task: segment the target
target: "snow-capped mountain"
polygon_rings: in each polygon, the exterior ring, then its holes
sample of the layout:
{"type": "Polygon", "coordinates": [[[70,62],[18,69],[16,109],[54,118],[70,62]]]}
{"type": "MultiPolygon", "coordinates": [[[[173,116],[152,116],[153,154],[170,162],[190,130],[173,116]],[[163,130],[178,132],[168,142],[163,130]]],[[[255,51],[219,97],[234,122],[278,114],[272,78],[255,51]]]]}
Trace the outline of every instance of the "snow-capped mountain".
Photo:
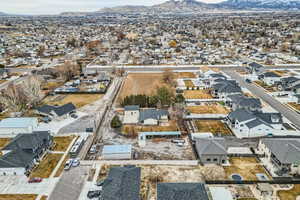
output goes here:
{"type": "Polygon", "coordinates": [[[267,9],[286,10],[293,10],[300,9],[300,0],[228,0],[219,4],[221,5],[229,8],[238,9],[267,9]]]}

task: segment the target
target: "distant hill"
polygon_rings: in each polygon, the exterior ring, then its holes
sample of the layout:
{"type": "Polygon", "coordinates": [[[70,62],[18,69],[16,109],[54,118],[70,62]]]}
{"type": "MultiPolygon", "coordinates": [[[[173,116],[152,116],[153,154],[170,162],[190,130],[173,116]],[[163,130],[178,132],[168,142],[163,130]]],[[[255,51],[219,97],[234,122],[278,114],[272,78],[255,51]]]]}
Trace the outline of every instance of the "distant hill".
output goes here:
{"type": "Polygon", "coordinates": [[[3,13],[5,12],[0,12],[0,16],[5,16],[9,14],[3,13]]]}
{"type": "Polygon", "coordinates": [[[87,13],[75,13],[77,12],[62,13],[62,15],[95,15],[105,13],[153,13],[159,14],[161,13],[166,14],[173,13],[197,13],[213,11],[220,11],[253,10],[290,10],[288,11],[296,10],[300,10],[300,0],[227,0],[223,2],[219,3],[204,3],[199,1],[193,0],[170,0],[163,3],[151,6],[133,6],[135,5],[120,6],[109,8],[104,8],[99,10],[99,11],[87,13]]]}

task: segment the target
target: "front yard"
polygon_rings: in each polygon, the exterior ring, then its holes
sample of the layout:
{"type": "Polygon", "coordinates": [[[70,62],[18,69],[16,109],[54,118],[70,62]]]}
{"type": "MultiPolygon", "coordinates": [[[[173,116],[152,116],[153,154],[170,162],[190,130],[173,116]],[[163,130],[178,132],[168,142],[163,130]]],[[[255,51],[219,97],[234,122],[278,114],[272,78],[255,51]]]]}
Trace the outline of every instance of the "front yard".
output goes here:
{"type": "Polygon", "coordinates": [[[228,114],[229,112],[224,106],[217,104],[210,104],[206,105],[194,106],[189,106],[186,108],[189,113],[196,114],[228,114]]]}
{"type": "Polygon", "coordinates": [[[88,104],[90,104],[96,101],[101,99],[104,96],[101,94],[69,94],[67,95],[63,95],[49,96],[45,99],[43,103],[46,104],[52,105],[56,105],[60,106],[68,103],[72,103],[78,108],[82,107],[88,104]]]}
{"type": "Polygon", "coordinates": [[[0,149],[4,147],[10,142],[12,138],[0,138],[0,149]]]}
{"type": "Polygon", "coordinates": [[[221,121],[217,120],[196,120],[195,123],[199,133],[204,132],[202,133],[206,133],[209,132],[213,134],[231,135],[232,135],[232,133],[228,126],[221,121]]]}
{"type": "Polygon", "coordinates": [[[0,200],[34,200],[36,199],[38,195],[34,194],[0,194],[0,200]]]}
{"type": "Polygon", "coordinates": [[[253,82],[263,88],[269,92],[276,92],[277,90],[277,88],[273,86],[269,86],[264,83],[265,82],[259,81],[255,81],[253,82]]]}
{"type": "Polygon", "coordinates": [[[49,178],[54,169],[57,165],[60,159],[62,158],[63,154],[58,154],[48,153],[35,169],[31,172],[30,177],[36,177],[45,178],[49,178]]]}
{"type": "Polygon", "coordinates": [[[62,136],[60,137],[54,137],[53,141],[54,143],[53,151],[63,151],[63,152],[67,150],[69,146],[75,137],[76,136],[62,136]]]}
{"type": "Polygon", "coordinates": [[[210,95],[210,90],[185,90],[183,95],[185,95],[183,96],[187,99],[211,99],[213,98],[211,94],[210,95]]]}
{"type": "Polygon", "coordinates": [[[241,176],[242,178],[242,180],[258,180],[257,174],[265,174],[263,175],[268,176],[269,179],[271,179],[264,167],[258,162],[256,158],[250,157],[233,157],[229,159],[230,165],[231,166],[225,166],[223,167],[225,171],[226,175],[226,176],[229,180],[233,174],[237,174],[241,176]]]}
{"type": "Polygon", "coordinates": [[[194,87],[195,86],[193,82],[190,80],[184,80],[185,86],[188,87],[194,87]]]}

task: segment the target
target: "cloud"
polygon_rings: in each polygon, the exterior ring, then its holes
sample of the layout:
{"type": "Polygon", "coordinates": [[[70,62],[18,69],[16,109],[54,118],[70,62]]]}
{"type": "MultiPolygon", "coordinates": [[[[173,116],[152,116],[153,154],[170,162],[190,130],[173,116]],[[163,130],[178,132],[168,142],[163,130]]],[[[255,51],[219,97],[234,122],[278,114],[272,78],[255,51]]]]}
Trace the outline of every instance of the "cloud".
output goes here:
{"type": "MultiPolygon", "coordinates": [[[[123,5],[152,5],[166,1],[167,0],[0,0],[1,4],[0,11],[9,13],[20,14],[56,14],[67,11],[96,11],[104,7],[109,7],[123,5]]],[[[215,3],[223,0],[201,0],[204,2],[211,3],[215,3]]]]}

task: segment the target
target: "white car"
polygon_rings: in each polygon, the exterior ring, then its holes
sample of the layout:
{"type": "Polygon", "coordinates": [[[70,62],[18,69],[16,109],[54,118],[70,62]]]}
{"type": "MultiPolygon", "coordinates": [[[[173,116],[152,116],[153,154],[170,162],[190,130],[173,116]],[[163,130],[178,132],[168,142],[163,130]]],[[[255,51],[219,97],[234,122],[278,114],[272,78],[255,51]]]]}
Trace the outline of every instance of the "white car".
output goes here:
{"type": "Polygon", "coordinates": [[[76,167],[80,165],[80,163],[79,159],[74,159],[72,163],[72,167],[76,167]]]}
{"type": "Polygon", "coordinates": [[[72,168],[73,159],[69,159],[66,163],[64,169],[65,170],[70,170],[71,166],[72,168]]]}

